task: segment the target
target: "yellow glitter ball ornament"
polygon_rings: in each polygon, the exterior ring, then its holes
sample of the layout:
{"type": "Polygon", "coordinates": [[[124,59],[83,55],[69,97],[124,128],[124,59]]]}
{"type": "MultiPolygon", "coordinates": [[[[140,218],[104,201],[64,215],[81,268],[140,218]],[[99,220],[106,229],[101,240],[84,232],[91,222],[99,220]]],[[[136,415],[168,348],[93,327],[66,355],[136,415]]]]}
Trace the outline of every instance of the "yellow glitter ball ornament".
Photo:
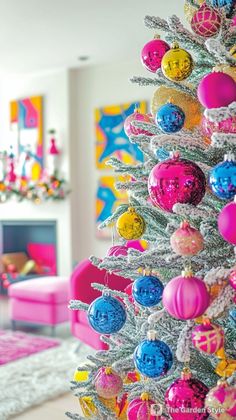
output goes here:
{"type": "Polygon", "coordinates": [[[129,209],[118,218],[116,226],[117,231],[120,236],[127,240],[139,239],[143,234],[145,230],[145,224],[144,220],[140,215],[136,213],[135,209],[130,207],[129,209]]]}
{"type": "MultiPolygon", "coordinates": [[[[227,64],[219,64],[213,68],[213,71],[218,72],[222,72],[227,74],[233,78],[236,83],[236,66],[231,66],[227,64]]],[[[236,55],[235,56],[236,58],[236,55]]]]}
{"type": "Polygon", "coordinates": [[[167,103],[170,98],[172,99],[174,104],[180,107],[183,111],[185,115],[185,119],[184,128],[191,130],[195,127],[199,125],[201,121],[201,106],[198,100],[193,98],[192,96],[180,91],[173,88],[166,87],[161,85],[154,93],[152,100],[151,107],[151,111],[154,117],[156,114],[158,109],[163,105],[167,103]]]}
{"type": "Polygon", "coordinates": [[[86,396],[79,398],[79,400],[80,406],[84,416],[87,418],[94,416],[94,414],[97,414],[97,409],[93,402],[92,397],[86,396]]]}
{"type": "MultiPolygon", "coordinates": [[[[195,12],[196,12],[197,8],[193,7],[190,3],[189,1],[185,0],[184,8],[184,12],[186,20],[190,23],[195,12]]],[[[205,0],[198,0],[199,7],[200,6],[201,6],[205,0]]]]}
{"type": "Polygon", "coordinates": [[[182,81],[189,77],[192,72],[194,67],[194,63],[191,55],[185,50],[180,48],[178,43],[174,42],[171,49],[167,51],[163,58],[161,63],[162,71],[165,77],[173,81],[178,81],[176,82],[182,81]]]}

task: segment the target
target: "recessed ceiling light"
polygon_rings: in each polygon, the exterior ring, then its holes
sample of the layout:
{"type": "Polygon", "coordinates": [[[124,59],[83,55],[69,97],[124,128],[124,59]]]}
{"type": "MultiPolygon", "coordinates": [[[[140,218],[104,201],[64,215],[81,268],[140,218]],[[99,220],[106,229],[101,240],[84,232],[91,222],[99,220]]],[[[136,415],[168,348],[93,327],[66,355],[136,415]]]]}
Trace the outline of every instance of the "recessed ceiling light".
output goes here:
{"type": "Polygon", "coordinates": [[[78,57],[78,60],[82,62],[88,61],[89,60],[89,56],[83,55],[82,55],[78,57]]]}

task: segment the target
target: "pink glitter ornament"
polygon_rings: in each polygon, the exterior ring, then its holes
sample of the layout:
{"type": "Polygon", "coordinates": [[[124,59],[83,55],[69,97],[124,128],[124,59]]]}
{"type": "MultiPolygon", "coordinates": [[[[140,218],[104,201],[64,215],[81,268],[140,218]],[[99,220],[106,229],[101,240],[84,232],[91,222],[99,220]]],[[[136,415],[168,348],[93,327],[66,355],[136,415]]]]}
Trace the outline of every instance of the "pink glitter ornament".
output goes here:
{"type": "Polygon", "coordinates": [[[132,126],[133,121],[153,124],[153,120],[151,116],[147,114],[142,114],[137,110],[135,110],[135,112],[126,118],[125,122],[124,123],[124,130],[127,136],[129,137],[132,135],[144,135],[151,136],[154,134],[146,130],[136,127],[132,126]]]}
{"type": "Polygon", "coordinates": [[[224,239],[228,242],[234,245],[236,245],[236,223],[233,222],[236,220],[236,202],[234,201],[224,206],[220,213],[218,217],[218,228],[219,232],[224,239]]]}
{"type": "Polygon", "coordinates": [[[146,69],[154,73],[161,67],[161,63],[162,59],[165,54],[170,48],[170,47],[165,41],[161,40],[159,35],[156,35],[153,40],[149,41],[143,48],[141,54],[141,60],[146,69]]]}
{"type": "Polygon", "coordinates": [[[152,170],[149,176],[148,185],[149,194],[153,205],[169,212],[173,212],[173,206],[177,203],[189,204],[196,205],[200,203],[205,193],[206,181],[203,171],[193,162],[189,160],[180,158],[178,154],[176,154],[170,159],[168,159],[157,164],[152,170]]]}
{"type": "Polygon", "coordinates": [[[204,320],[202,325],[199,325],[194,328],[192,332],[192,341],[195,348],[208,354],[214,354],[224,346],[224,330],[219,326],[210,322],[210,320],[204,320]]]}
{"type": "Polygon", "coordinates": [[[202,131],[203,135],[208,136],[206,137],[211,137],[214,132],[219,133],[236,133],[236,117],[234,116],[230,118],[228,118],[222,121],[216,122],[211,121],[205,117],[203,116],[201,124],[202,131]]]}
{"type": "Polygon", "coordinates": [[[115,398],[121,391],[123,387],[123,382],[120,376],[114,371],[109,367],[105,367],[107,368],[100,368],[95,378],[94,382],[96,391],[99,396],[105,399],[115,398]]]}
{"type": "Polygon", "coordinates": [[[170,239],[171,246],[174,252],[182,256],[192,256],[197,254],[203,249],[204,241],[203,237],[200,232],[196,229],[190,226],[190,225],[187,221],[181,222],[180,228],[175,231],[172,235],[170,239]]]}
{"type": "Polygon", "coordinates": [[[192,29],[196,34],[205,38],[211,37],[215,35],[219,32],[221,25],[222,20],[220,12],[216,9],[210,7],[204,3],[203,4],[203,5],[195,12],[191,21],[191,25],[192,29]]]}
{"type": "Polygon", "coordinates": [[[143,393],[140,398],[137,398],[131,401],[128,406],[127,411],[127,420],[158,420],[161,418],[157,415],[152,415],[152,407],[153,405],[153,409],[159,406],[153,400],[149,399],[149,398],[148,394],[144,393],[143,393]]]}
{"type": "Polygon", "coordinates": [[[216,387],[212,388],[209,392],[206,397],[205,404],[206,407],[209,411],[214,419],[223,420],[235,420],[236,416],[236,387],[231,386],[230,387],[226,381],[219,381],[216,387]]]}
{"type": "Polygon", "coordinates": [[[231,272],[229,278],[229,284],[230,284],[232,288],[236,290],[236,272],[235,270],[231,272]]]}
{"type": "Polygon", "coordinates": [[[203,77],[199,84],[198,89],[198,98],[200,102],[204,107],[209,109],[214,108],[226,107],[227,106],[236,100],[236,84],[232,77],[225,73],[221,72],[212,72],[203,77]]]}
{"type": "Polygon", "coordinates": [[[205,398],[209,390],[205,384],[198,379],[192,378],[191,373],[186,367],[182,373],[181,378],[176,380],[167,390],[165,396],[165,402],[167,410],[171,418],[175,420],[203,420],[207,419],[209,415],[204,408],[205,398]]]}
{"type": "Polygon", "coordinates": [[[210,296],[205,285],[204,281],[197,277],[194,277],[192,272],[186,270],[182,272],[182,275],[174,278],[165,286],[162,299],[163,305],[167,311],[170,315],[177,319],[184,320],[194,319],[203,315],[209,305],[210,301],[210,296]]]}
{"type": "Polygon", "coordinates": [[[117,245],[116,246],[112,246],[107,252],[107,256],[116,256],[114,257],[123,256],[127,256],[128,252],[128,248],[127,246],[117,245]]]}

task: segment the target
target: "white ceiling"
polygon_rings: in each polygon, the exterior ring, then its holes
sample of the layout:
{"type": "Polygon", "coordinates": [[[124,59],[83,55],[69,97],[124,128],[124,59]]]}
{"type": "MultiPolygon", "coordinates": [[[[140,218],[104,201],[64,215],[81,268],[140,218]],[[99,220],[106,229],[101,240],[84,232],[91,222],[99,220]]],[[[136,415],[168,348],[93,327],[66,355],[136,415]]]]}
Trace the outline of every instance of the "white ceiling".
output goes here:
{"type": "Polygon", "coordinates": [[[93,64],[139,58],[140,48],[152,37],[153,32],[145,28],[143,24],[143,19],[146,14],[165,17],[174,13],[183,16],[183,8],[184,0],[72,0],[0,0],[0,73],[8,73],[30,72],[61,68],[77,67],[81,65],[78,61],[78,56],[85,55],[91,57],[86,64],[93,64]]]}

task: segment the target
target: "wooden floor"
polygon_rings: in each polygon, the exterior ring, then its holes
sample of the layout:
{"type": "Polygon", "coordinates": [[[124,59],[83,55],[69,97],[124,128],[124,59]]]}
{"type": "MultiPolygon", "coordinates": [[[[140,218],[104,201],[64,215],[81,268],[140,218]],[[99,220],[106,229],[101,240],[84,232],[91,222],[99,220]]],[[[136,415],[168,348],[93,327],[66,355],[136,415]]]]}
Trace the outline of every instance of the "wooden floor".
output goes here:
{"type": "MultiPolygon", "coordinates": [[[[49,401],[15,416],[12,416],[11,419],[24,420],[65,420],[69,417],[65,416],[65,412],[69,411],[75,413],[80,413],[78,399],[71,393],[49,401]]],[[[0,297],[0,329],[6,329],[11,327],[10,325],[8,313],[8,299],[0,297]]],[[[68,324],[63,324],[57,328],[56,335],[61,338],[71,337],[70,329],[68,324]]],[[[38,329],[37,327],[24,326],[23,329],[29,332],[37,333],[45,335],[50,335],[50,329],[46,328],[47,327],[38,329]]]]}

